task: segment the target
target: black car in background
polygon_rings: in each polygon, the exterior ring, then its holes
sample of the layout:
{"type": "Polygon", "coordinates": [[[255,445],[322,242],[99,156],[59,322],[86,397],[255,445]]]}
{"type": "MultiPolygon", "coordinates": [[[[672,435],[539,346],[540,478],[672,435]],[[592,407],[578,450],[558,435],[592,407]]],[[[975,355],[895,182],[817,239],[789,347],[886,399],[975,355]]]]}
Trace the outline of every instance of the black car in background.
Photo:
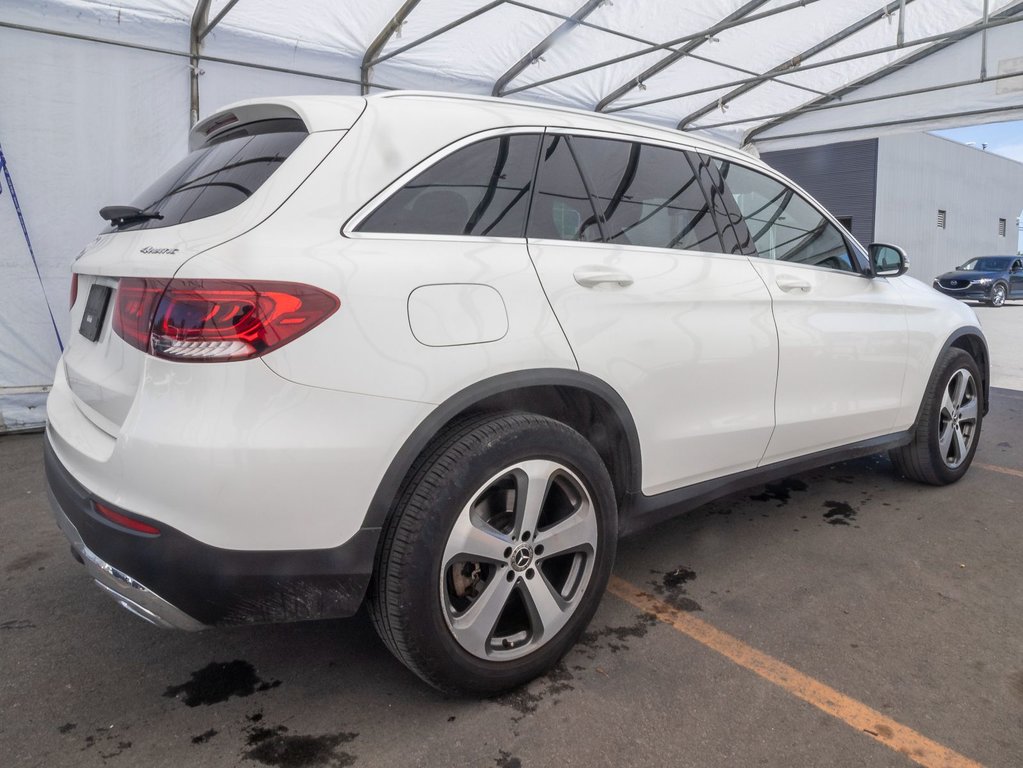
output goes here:
{"type": "Polygon", "coordinates": [[[938,276],[932,284],[935,289],[953,298],[983,301],[996,307],[1001,306],[1007,299],[1023,299],[1023,256],[983,256],[971,259],[954,270],[938,276]]]}

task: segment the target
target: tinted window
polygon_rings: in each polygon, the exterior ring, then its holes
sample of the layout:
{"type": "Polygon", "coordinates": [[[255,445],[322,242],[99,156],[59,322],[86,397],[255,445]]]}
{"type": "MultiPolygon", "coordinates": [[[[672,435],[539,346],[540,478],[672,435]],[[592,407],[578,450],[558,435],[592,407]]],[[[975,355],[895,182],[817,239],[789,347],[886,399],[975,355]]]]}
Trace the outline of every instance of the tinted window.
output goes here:
{"type": "Polygon", "coordinates": [[[145,211],[158,213],[163,217],[127,224],[118,230],[166,227],[208,217],[234,208],[255,192],[276,170],[307,135],[303,123],[296,119],[279,119],[253,123],[230,131],[210,144],[194,151],[168,171],[133,201],[132,205],[145,211]]]}
{"type": "Polygon", "coordinates": [[[721,252],[721,242],[705,196],[695,178],[693,168],[683,151],[624,141],[579,137],[572,137],[571,144],[594,199],[604,229],[605,241],[615,244],[721,252]]]}
{"type": "Polygon", "coordinates": [[[815,265],[845,271],[859,271],[855,257],[850,250],[846,240],[836,227],[821,213],[793,190],[766,175],[724,160],[716,160],[726,186],[745,221],[759,255],[765,258],[815,265]]]}
{"type": "Polygon", "coordinates": [[[539,167],[537,188],[532,205],[528,230],[528,237],[566,240],[599,241],[602,237],[601,229],[585,185],[580,175],[567,137],[559,135],[549,135],[545,140],[539,167]]]}
{"type": "Polygon", "coordinates": [[[727,163],[721,163],[703,154],[691,153],[690,156],[699,179],[711,203],[711,207],[722,239],[723,248],[725,253],[756,256],[757,252],[744,218],[733,197],[728,191],[725,178],[732,166],[727,163]]]}
{"type": "Polygon", "coordinates": [[[487,139],[458,150],[440,160],[400,189],[360,224],[356,231],[392,233],[522,237],[539,140],[539,135],[515,135],[487,139]]]}
{"type": "Polygon", "coordinates": [[[981,257],[970,260],[963,265],[963,269],[971,271],[975,270],[982,271],[1004,271],[1009,269],[1012,257],[981,257]]]}

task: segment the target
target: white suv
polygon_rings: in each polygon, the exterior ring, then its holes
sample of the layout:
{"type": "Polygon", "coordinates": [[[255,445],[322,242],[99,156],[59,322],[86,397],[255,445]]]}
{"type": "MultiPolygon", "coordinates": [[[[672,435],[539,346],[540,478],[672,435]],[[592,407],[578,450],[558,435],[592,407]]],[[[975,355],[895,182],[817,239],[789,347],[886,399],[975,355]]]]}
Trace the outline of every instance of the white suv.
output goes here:
{"type": "Polygon", "coordinates": [[[393,93],[375,97],[299,97],[238,103],[197,124],[190,134],[190,154],[137,198],[134,204],[102,209],[111,224],[73,264],[72,342],[60,362],[48,404],[46,471],[57,520],[95,580],[125,607],[157,625],[183,627],[349,616],[365,601],[386,645],[421,678],[442,689],[493,692],[521,684],[553,665],[589,622],[609,577],[619,537],[730,491],[837,460],[889,449],[900,473],[940,485],[962,477],[975,451],[987,402],[988,352],[973,310],[905,276],[905,255],[891,246],[863,248],[802,190],[747,154],[668,130],[571,110],[437,94],[393,93]]]}

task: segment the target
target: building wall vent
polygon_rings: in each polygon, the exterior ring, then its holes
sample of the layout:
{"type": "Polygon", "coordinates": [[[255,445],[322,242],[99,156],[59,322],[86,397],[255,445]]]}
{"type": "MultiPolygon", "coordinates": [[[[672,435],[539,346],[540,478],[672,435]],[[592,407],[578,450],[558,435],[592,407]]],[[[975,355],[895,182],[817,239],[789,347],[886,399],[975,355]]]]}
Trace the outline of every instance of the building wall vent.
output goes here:
{"type": "Polygon", "coordinates": [[[998,234],[1001,238],[1006,236],[1006,219],[1002,218],[999,218],[998,223],[998,234]]]}
{"type": "Polygon", "coordinates": [[[938,228],[942,229],[946,229],[946,210],[940,209],[938,211],[937,224],[938,228]]]}

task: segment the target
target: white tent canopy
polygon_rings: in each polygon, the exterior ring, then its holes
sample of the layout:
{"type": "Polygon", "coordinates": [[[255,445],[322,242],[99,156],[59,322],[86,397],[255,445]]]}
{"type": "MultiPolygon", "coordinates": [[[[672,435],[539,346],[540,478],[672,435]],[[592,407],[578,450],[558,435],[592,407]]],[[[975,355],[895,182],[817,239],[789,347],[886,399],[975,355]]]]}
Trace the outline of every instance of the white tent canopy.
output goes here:
{"type": "Polygon", "coordinates": [[[10,178],[0,172],[0,430],[41,421],[41,387],[49,382],[59,349],[55,330],[66,336],[66,297],[69,263],[100,226],[98,206],[128,199],[184,152],[188,124],[233,101],[260,96],[305,93],[370,93],[393,88],[449,90],[555,103],[607,112],[697,131],[732,144],[772,149],[1023,117],[1023,1],[993,0],[671,0],[306,0],[295,3],[261,0],[4,0],[0,6],[0,138],[10,178]]]}

